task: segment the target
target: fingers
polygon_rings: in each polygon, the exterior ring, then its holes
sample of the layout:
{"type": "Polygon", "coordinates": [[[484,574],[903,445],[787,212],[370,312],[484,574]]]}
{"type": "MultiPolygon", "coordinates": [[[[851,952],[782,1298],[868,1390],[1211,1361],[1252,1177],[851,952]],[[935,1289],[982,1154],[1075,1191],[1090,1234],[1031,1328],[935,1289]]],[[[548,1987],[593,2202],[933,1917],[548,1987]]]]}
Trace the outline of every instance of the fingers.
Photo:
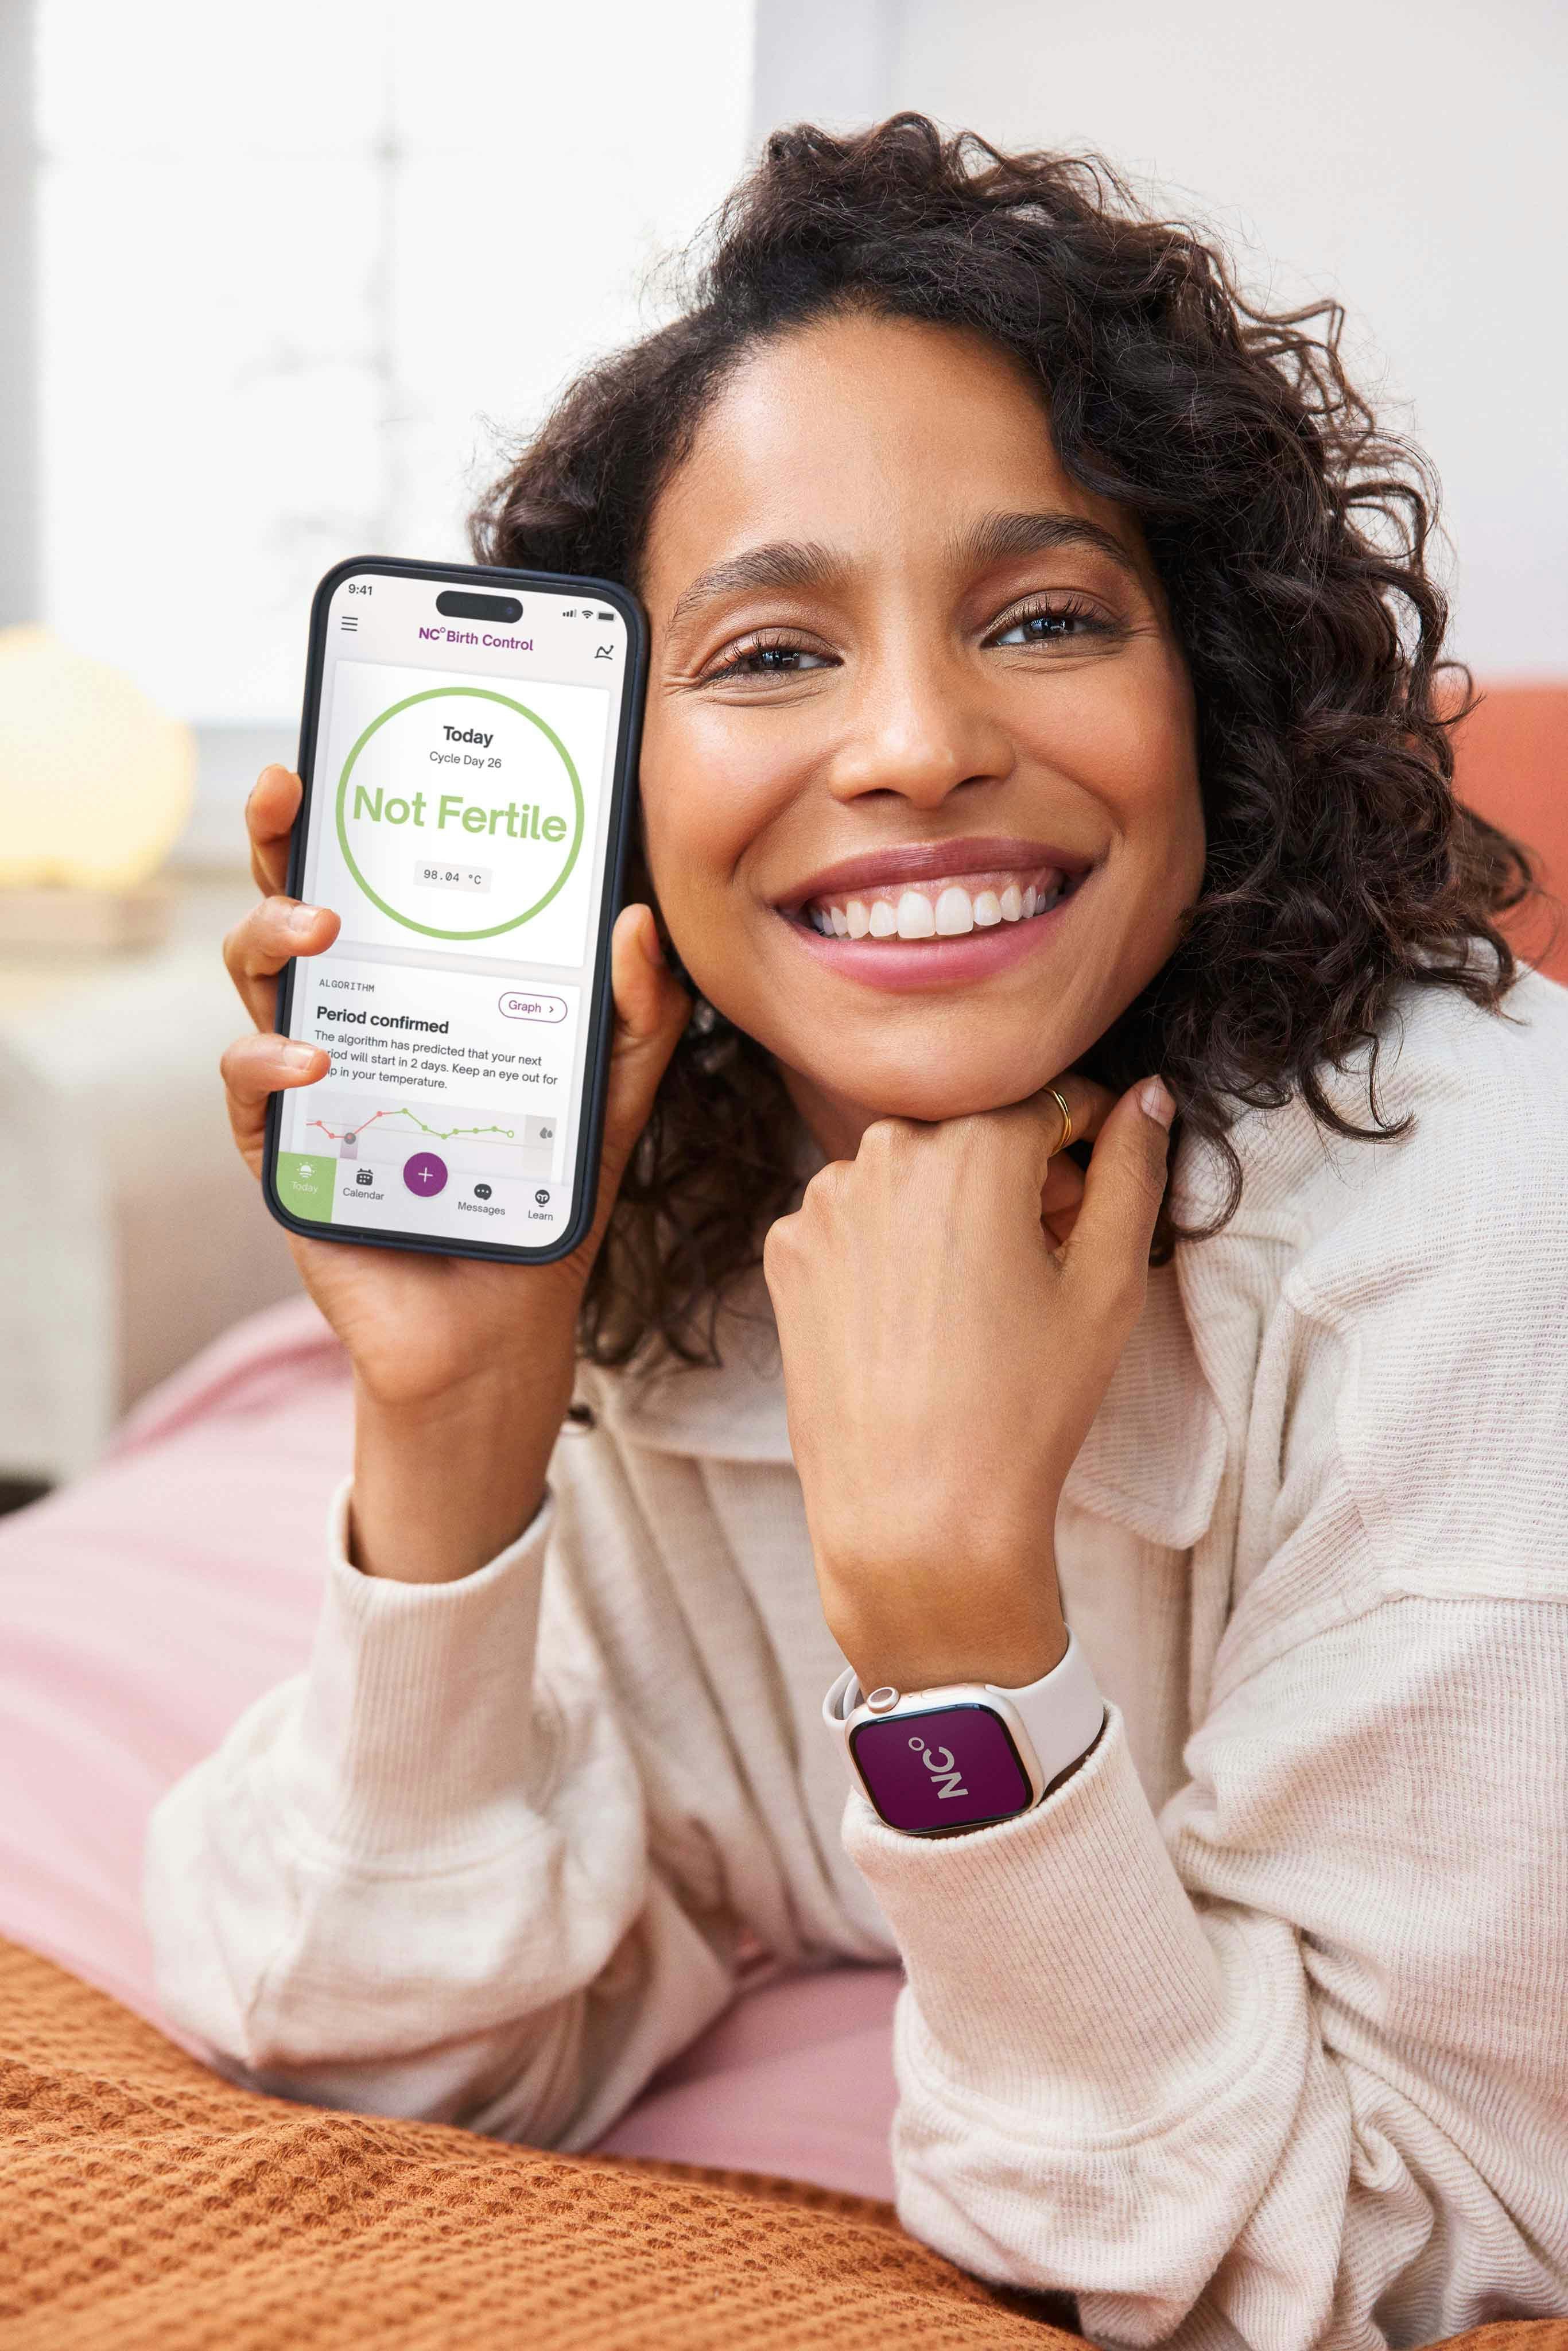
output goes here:
{"type": "Polygon", "coordinates": [[[1066,1243],[1074,1226],[1084,1188],[1084,1176],[1075,1160],[1063,1152],[1051,1158],[1041,1192],[1040,1214],[1042,1225],[1053,1247],[1060,1248],[1066,1243]]]}
{"type": "Polygon", "coordinates": [[[330,1058],[325,1049],[294,1041],[275,1033],[244,1037],[227,1048],[220,1064],[235,1141],[254,1174],[259,1174],[267,1098],[273,1093],[312,1083],[326,1074],[330,1058]]]}
{"type": "Polygon", "coordinates": [[[690,1016],[691,1001],[664,962],[652,910],[643,904],[622,908],[611,938],[612,975],[616,1019],[605,1119],[604,1156],[612,1174],[618,1177],[647,1121],[659,1081],[690,1016]]]}
{"type": "Polygon", "coordinates": [[[984,1114],[992,1132],[1009,1134],[1008,1159],[1021,1182],[1043,1191],[1051,1166],[1067,1142],[1094,1141],[1109,1116],[1117,1098],[1110,1090],[1075,1071],[1066,1071],[1052,1081],[1052,1086],[1004,1111],[984,1114]],[[1059,1093],[1066,1102],[1071,1122],[1070,1134],[1064,1126],[1061,1107],[1054,1097],[1059,1093]]]}
{"type": "Polygon", "coordinates": [[[333,943],[340,927],[340,917],[330,910],[305,905],[281,896],[270,896],[253,907],[228,934],[224,944],[225,963],[256,1028],[269,1031],[277,1018],[277,977],[286,963],[293,956],[318,955],[333,943]]]}
{"type": "Polygon", "coordinates": [[[253,876],[264,895],[263,903],[234,927],[224,943],[225,963],[257,1029],[269,1031],[276,1017],[276,980],[285,963],[297,955],[318,955],[332,943],[340,927],[339,918],[329,910],[301,906],[282,895],[287,876],[289,841],[303,793],[299,777],[276,763],[263,769],[246,804],[246,816],[253,876]]]}
{"type": "Polygon", "coordinates": [[[287,880],[289,840],[303,794],[299,777],[276,762],[264,768],[246,802],[246,820],[250,849],[251,870],[259,890],[266,895],[283,891],[287,880]]]}
{"type": "Polygon", "coordinates": [[[1099,1135],[1118,1097],[1108,1088],[1074,1071],[1067,1071],[1018,1108],[1036,1123],[1048,1158],[1052,1158],[1071,1142],[1092,1141],[1099,1135]],[[1071,1123],[1070,1134],[1064,1131],[1059,1094],[1066,1103],[1071,1123]]]}
{"type": "Polygon", "coordinates": [[[1141,1308],[1146,1284],[1148,1255],[1166,1185],[1173,1101],[1159,1079],[1147,1079],[1124,1094],[1104,1120],[1092,1154],[1074,1228],[1062,1257],[1069,1278],[1090,1290],[1107,1321],[1130,1327],[1141,1308]]]}

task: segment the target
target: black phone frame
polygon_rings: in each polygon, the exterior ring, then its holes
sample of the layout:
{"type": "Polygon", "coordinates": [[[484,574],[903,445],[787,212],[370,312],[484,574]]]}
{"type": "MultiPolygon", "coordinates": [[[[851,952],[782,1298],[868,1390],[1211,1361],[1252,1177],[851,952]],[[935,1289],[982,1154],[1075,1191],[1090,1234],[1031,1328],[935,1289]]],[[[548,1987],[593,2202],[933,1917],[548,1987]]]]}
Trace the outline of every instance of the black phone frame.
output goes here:
{"type": "MultiPolygon", "coordinates": [[[[595,577],[362,556],[341,561],[324,575],[313,594],[298,755],[303,796],[291,836],[287,887],[290,897],[300,895],[312,808],[314,754],[325,666],[329,611],[333,595],[347,579],[362,574],[521,590],[580,592],[612,606],[627,626],[628,653],[610,795],[604,876],[593,940],[593,969],[574,1175],[574,1213],[563,1235],[538,1247],[373,1230],[299,1217],[282,1204],[274,1179],[280,1144],[282,1092],[268,1097],[260,1186],[267,1210],[287,1231],[307,1238],[505,1263],[542,1265],[568,1257],[589,1235],[595,1215],[613,1018],[609,939],[621,903],[637,802],[637,768],[646,689],[648,633],[643,609],[625,587],[595,577]]],[[[280,1033],[288,1036],[298,958],[290,958],[278,976],[277,1020],[280,1033]]]]}

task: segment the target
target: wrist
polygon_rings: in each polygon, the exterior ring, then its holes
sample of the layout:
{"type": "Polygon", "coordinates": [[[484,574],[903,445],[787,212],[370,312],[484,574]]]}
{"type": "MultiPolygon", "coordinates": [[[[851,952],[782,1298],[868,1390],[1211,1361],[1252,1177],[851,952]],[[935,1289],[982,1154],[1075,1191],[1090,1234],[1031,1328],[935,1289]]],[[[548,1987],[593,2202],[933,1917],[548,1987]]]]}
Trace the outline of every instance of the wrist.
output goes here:
{"type": "Polygon", "coordinates": [[[350,1527],[350,1557],[362,1573],[392,1580],[424,1583],[451,1582],[478,1570],[516,1541],[536,1514],[544,1497],[549,1460],[570,1400],[570,1376],[559,1384],[559,1395],[518,1394],[518,1384],[492,1374],[413,1402],[384,1403],[357,1387],[353,1492],[350,1527]]]}
{"type": "Polygon", "coordinates": [[[962,1682],[979,1682],[1003,1688],[1027,1687],[1058,1666],[1067,1651],[1069,1636],[1060,1601],[1054,1559],[1031,1559],[1028,1574],[997,1593],[961,1579],[955,1592],[955,1562],[948,1559],[940,1601],[923,1590],[904,1589],[884,1595],[858,1593],[828,1605],[829,1626],[863,1691],[887,1686],[906,1692],[962,1682]]]}

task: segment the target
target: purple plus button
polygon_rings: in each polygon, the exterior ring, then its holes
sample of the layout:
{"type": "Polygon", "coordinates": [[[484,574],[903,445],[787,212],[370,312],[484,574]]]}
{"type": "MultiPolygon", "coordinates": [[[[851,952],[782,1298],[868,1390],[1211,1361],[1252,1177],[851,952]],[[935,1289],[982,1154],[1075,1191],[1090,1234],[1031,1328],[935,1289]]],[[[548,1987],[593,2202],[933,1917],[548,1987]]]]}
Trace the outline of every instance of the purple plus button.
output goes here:
{"type": "Polygon", "coordinates": [[[411,1155],[402,1166],[402,1178],[407,1188],[418,1196],[434,1197],[443,1190],[448,1179],[448,1170],[444,1162],[434,1153],[423,1151],[411,1155]]]}

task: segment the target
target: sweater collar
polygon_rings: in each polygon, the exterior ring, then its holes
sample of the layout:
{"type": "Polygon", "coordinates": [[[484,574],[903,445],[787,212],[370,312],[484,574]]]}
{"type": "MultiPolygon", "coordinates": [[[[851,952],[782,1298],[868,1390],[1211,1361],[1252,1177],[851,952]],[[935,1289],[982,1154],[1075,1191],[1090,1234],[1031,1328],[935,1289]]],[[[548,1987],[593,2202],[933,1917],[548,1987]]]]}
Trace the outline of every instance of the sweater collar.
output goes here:
{"type": "MultiPolygon", "coordinates": [[[[1152,1271],[1145,1309],[1065,1485],[1063,1501],[1163,1547],[1185,1551],[1199,1539],[1210,1521],[1227,1450],[1220,1414],[1199,1363],[1173,1266],[1152,1271]]],[[[658,1452],[739,1463],[789,1464],[791,1458],[776,1331],[760,1272],[746,1282],[720,1322],[721,1367],[616,1374],[588,1372],[583,1381],[597,1412],[622,1441],[658,1452]]]]}

